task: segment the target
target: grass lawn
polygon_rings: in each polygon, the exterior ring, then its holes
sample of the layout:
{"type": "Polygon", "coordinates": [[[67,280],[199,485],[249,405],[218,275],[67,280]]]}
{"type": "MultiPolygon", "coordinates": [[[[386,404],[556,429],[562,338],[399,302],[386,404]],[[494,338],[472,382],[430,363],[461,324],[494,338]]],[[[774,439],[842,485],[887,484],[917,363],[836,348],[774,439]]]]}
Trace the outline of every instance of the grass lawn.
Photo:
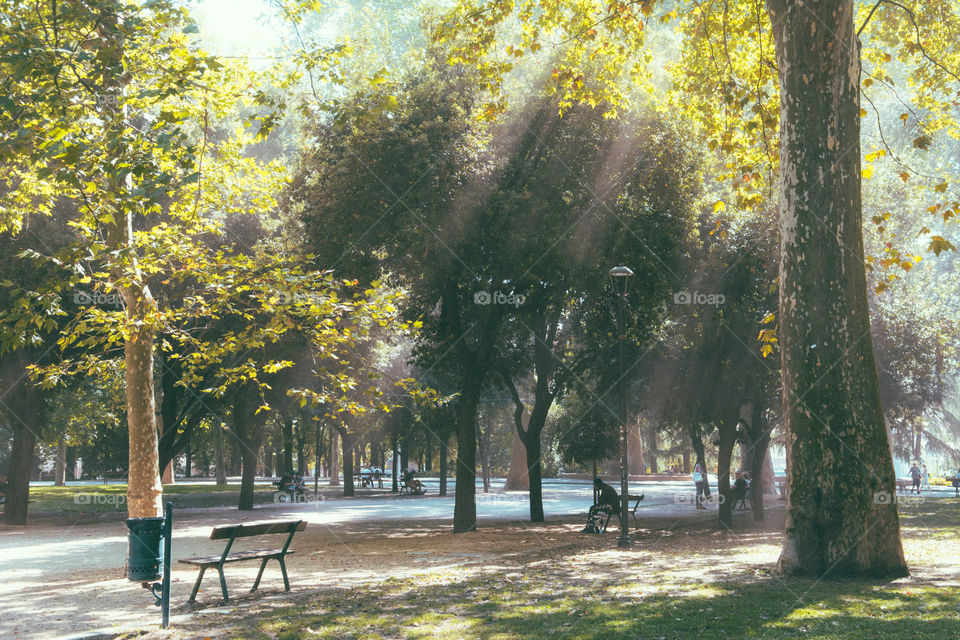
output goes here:
{"type": "MultiPolygon", "coordinates": [[[[127,489],[126,483],[112,483],[105,485],[42,486],[30,488],[30,510],[70,512],[126,512],[125,498],[127,489]]],[[[224,486],[189,484],[163,485],[164,501],[170,500],[176,508],[215,506],[235,506],[239,499],[240,486],[238,482],[224,486]]],[[[258,485],[255,494],[255,504],[272,503],[274,492],[267,487],[258,485]]]]}
{"type": "Polygon", "coordinates": [[[431,570],[410,578],[378,580],[350,589],[337,588],[335,579],[313,592],[252,601],[245,607],[205,613],[171,631],[149,636],[158,638],[301,639],[453,639],[516,640],[551,638],[587,639],[786,638],[944,639],[960,637],[960,500],[952,499],[901,508],[904,545],[913,575],[897,581],[784,579],[774,574],[783,520],[782,510],[772,514],[766,528],[755,527],[745,514],[734,533],[722,534],[705,524],[648,523],[638,534],[636,548],[625,552],[614,549],[615,534],[599,537],[578,534],[575,523],[547,523],[520,544],[515,540],[494,559],[472,565],[431,570]]]}

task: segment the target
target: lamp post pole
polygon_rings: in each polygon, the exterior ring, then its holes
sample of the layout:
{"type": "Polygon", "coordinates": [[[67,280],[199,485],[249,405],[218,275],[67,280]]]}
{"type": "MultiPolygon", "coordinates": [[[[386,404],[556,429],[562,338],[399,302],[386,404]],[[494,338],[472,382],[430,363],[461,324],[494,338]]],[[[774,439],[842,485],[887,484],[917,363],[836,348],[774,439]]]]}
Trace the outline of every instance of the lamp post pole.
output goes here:
{"type": "Polygon", "coordinates": [[[626,344],[625,301],[629,279],[634,273],[627,267],[621,266],[610,269],[609,274],[617,301],[618,349],[619,372],[618,383],[619,417],[619,449],[621,478],[620,479],[621,500],[620,509],[620,535],[618,539],[618,547],[629,547],[632,543],[629,532],[628,523],[628,504],[629,500],[628,473],[628,454],[626,420],[625,348],[626,344]]]}

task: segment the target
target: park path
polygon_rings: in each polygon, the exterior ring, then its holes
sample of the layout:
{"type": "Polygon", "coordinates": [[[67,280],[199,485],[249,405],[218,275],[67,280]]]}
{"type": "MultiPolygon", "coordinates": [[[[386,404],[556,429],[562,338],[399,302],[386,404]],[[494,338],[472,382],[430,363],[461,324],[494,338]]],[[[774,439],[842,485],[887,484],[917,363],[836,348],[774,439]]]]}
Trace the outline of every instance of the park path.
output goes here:
{"type": "MultiPolygon", "coordinates": [[[[484,545],[483,521],[522,522],[528,519],[528,498],[526,492],[477,493],[477,507],[482,531],[467,538],[450,535],[445,524],[452,521],[453,497],[437,497],[437,480],[427,480],[428,496],[377,495],[294,504],[258,505],[253,512],[240,512],[233,508],[196,508],[176,511],[174,527],[172,601],[175,605],[186,602],[197,569],[176,562],[181,558],[220,553],[223,543],[208,540],[211,526],[220,523],[279,518],[298,518],[308,521],[307,529],[295,538],[293,548],[301,551],[288,562],[295,583],[313,589],[335,578],[337,585],[402,576],[439,567],[483,563],[491,557],[484,545]]],[[[160,615],[149,594],[125,580],[126,526],[121,520],[108,523],[50,527],[4,528],[0,538],[0,637],[21,640],[47,639],[104,628],[126,628],[154,624],[160,615]]],[[[647,495],[638,515],[644,517],[709,520],[716,517],[715,510],[695,512],[689,502],[690,482],[634,483],[635,490],[647,495]]],[[[544,509],[548,519],[566,521],[572,530],[578,529],[593,496],[587,481],[550,480],[544,483],[544,509]]],[[[256,563],[241,563],[228,569],[228,581],[240,593],[255,577],[256,563]]],[[[275,597],[283,584],[274,564],[264,573],[263,597],[275,597]]],[[[215,572],[206,579],[199,600],[218,598],[215,572]]],[[[257,547],[272,544],[261,539],[251,545],[257,547]]],[[[539,544],[535,534],[523,543],[539,544]]]]}

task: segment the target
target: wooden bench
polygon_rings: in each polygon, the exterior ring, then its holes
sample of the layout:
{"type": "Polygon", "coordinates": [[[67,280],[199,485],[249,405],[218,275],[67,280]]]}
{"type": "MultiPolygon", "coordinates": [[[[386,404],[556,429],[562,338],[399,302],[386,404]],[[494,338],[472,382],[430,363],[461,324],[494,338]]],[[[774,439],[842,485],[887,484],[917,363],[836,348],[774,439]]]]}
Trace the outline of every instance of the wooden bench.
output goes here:
{"type": "Polygon", "coordinates": [[[224,602],[229,602],[229,598],[223,568],[226,563],[260,559],[261,563],[257,577],[250,591],[254,592],[258,588],[265,566],[270,559],[277,559],[280,565],[286,591],[290,591],[290,586],[284,560],[285,556],[293,553],[289,546],[296,532],[305,529],[307,522],[300,520],[283,521],[276,520],[227,525],[214,527],[210,536],[211,540],[229,540],[220,556],[207,556],[180,560],[181,563],[199,566],[200,571],[188,602],[194,602],[207,567],[216,567],[219,574],[221,588],[224,602]],[[288,535],[282,548],[253,550],[230,553],[230,549],[237,538],[260,536],[284,533],[288,535]]]}
{"type": "MultiPolygon", "coordinates": [[[[628,507],[628,512],[633,518],[634,524],[634,528],[639,528],[637,519],[636,512],[641,501],[643,501],[645,496],[644,494],[636,495],[628,494],[628,507]],[[629,504],[632,501],[632,508],[629,504]]],[[[607,511],[601,530],[605,533],[610,519],[617,512],[607,511]]]]}

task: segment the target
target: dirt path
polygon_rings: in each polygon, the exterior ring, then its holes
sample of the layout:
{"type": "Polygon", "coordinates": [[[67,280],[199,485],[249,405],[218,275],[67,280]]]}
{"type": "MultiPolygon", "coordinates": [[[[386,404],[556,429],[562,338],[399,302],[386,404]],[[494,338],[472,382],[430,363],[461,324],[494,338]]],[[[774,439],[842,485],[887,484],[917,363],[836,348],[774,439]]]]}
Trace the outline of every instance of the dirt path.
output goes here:
{"type": "MultiPolygon", "coordinates": [[[[54,528],[29,527],[3,533],[0,557],[0,611],[0,638],[22,640],[44,639],[101,629],[149,628],[159,622],[159,611],[150,594],[125,580],[126,528],[122,521],[102,524],[77,524],[54,528]]],[[[295,538],[291,547],[297,552],[287,561],[294,594],[303,594],[361,583],[379,583],[391,577],[405,577],[423,572],[483,565],[511,556],[583,544],[610,545],[616,534],[612,531],[604,538],[581,535],[582,519],[579,515],[551,519],[545,524],[485,520],[476,533],[454,536],[446,520],[355,522],[328,525],[312,523],[295,538]]],[[[197,615],[195,611],[180,607],[187,599],[197,574],[196,568],[175,562],[181,558],[220,553],[224,543],[208,540],[211,524],[277,517],[260,509],[244,518],[232,509],[219,514],[200,508],[196,513],[178,513],[175,526],[171,595],[176,620],[197,615]]],[[[236,563],[226,569],[233,605],[291,597],[282,592],[282,579],[276,564],[271,563],[264,575],[259,593],[251,597],[245,595],[256,575],[257,563],[236,563]]],[[[199,603],[222,611],[217,573],[208,571],[198,598],[199,603]]],[[[275,537],[255,539],[247,545],[235,544],[235,550],[276,545],[275,537]]],[[[674,517],[644,525],[667,527],[677,523],[674,517]]],[[[693,514],[704,525],[713,517],[693,514]]]]}

